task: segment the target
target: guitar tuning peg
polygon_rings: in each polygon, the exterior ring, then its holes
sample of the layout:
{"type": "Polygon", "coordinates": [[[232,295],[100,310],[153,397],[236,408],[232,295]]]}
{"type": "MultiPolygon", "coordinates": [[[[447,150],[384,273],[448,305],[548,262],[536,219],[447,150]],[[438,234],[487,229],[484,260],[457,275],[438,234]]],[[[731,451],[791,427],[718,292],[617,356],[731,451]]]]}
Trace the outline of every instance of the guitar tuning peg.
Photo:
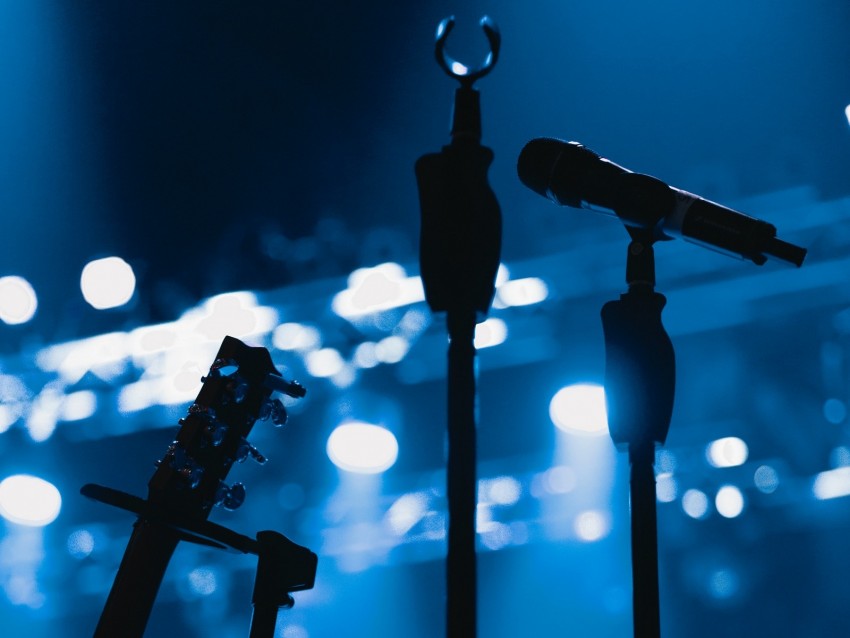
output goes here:
{"type": "Polygon", "coordinates": [[[243,402],[248,392],[249,388],[248,384],[238,377],[231,382],[230,389],[232,395],[233,401],[238,404],[243,402]]]}
{"type": "Polygon", "coordinates": [[[190,458],[184,447],[179,443],[175,441],[169,448],[164,458],[175,471],[185,479],[190,489],[196,489],[199,485],[202,479],[204,472],[204,468],[198,465],[194,460],[190,458]]]}
{"type": "Polygon", "coordinates": [[[244,485],[238,482],[230,486],[222,481],[219,484],[214,501],[214,505],[223,507],[225,509],[231,511],[238,509],[244,502],[246,495],[246,491],[244,485]]]}
{"type": "Polygon", "coordinates": [[[266,463],[268,459],[254,446],[243,437],[236,451],[236,461],[241,463],[245,461],[249,456],[259,464],[262,465],[266,463]]]}
{"type": "Polygon", "coordinates": [[[267,399],[262,405],[259,412],[258,418],[262,420],[271,420],[274,425],[279,427],[285,425],[288,419],[288,415],[284,405],[279,399],[267,399]]]}
{"type": "Polygon", "coordinates": [[[303,398],[306,394],[306,389],[295,381],[287,381],[277,374],[270,373],[265,376],[264,385],[273,391],[280,392],[294,398],[303,398]]]}

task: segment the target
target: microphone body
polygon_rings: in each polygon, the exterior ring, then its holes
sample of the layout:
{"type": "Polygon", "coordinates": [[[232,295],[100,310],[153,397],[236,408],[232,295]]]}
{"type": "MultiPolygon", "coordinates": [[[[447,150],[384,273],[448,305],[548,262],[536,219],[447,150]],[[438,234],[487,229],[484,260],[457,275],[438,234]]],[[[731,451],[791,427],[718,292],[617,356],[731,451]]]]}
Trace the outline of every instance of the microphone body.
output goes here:
{"type": "Polygon", "coordinates": [[[527,187],[561,205],[587,209],[618,217],[628,226],[653,230],[657,240],[680,238],[726,254],[762,265],[771,256],[800,267],[805,257],[807,250],[776,238],[776,228],[770,224],[685,191],[672,187],[653,177],[632,172],[600,156],[578,143],[546,138],[533,139],[523,148],[518,160],[518,176],[527,187]]]}

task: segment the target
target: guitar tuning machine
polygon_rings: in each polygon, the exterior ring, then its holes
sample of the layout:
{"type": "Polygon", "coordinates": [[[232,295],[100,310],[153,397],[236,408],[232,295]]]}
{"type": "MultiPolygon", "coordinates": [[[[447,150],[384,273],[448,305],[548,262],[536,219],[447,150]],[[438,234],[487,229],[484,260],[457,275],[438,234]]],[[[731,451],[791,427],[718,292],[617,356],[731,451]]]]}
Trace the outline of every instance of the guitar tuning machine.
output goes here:
{"type": "Polygon", "coordinates": [[[246,495],[246,491],[244,485],[238,482],[230,486],[223,482],[219,483],[214,499],[214,505],[220,506],[229,511],[237,510],[244,502],[246,495]]]}
{"type": "Polygon", "coordinates": [[[275,426],[279,427],[285,425],[288,419],[288,415],[285,407],[281,401],[275,398],[266,400],[262,405],[258,414],[258,418],[265,421],[270,419],[275,426]]]}
{"type": "Polygon", "coordinates": [[[244,438],[243,437],[236,451],[236,456],[235,460],[240,463],[244,462],[249,456],[260,465],[264,465],[268,459],[253,445],[244,438]]]}
{"type": "MultiPolygon", "coordinates": [[[[219,446],[222,442],[229,427],[217,420],[216,412],[213,408],[200,405],[195,403],[188,410],[189,415],[195,415],[207,422],[203,428],[209,440],[209,444],[215,447],[219,446]]],[[[182,425],[185,423],[185,419],[180,419],[178,424],[182,425]]]]}
{"type": "Polygon", "coordinates": [[[196,489],[199,485],[202,479],[204,473],[204,469],[191,459],[185,449],[180,443],[176,441],[169,446],[164,459],[170,466],[176,472],[185,479],[190,489],[196,489]]]}
{"type": "Polygon", "coordinates": [[[277,374],[271,373],[266,375],[264,382],[265,387],[294,398],[303,398],[306,394],[306,389],[295,381],[289,381],[277,374]]]}

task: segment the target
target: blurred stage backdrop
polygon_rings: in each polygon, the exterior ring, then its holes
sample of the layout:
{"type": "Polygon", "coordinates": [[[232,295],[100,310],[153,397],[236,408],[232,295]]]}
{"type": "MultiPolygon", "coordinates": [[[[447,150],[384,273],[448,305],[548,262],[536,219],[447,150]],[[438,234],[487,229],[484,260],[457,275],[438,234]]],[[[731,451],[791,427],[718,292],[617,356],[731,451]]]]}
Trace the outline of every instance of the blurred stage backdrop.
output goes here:
{"type": "MultiPolygon", "coordinates": [[[[91,481],[143,496],[155,461],[163,455],[225,333],[269,348],[278,367],[309,388],[282,430],[258,423],[251,439],[270,459],[264,468],[246,461],[229,475],[247,485],[247,502],[234,513],[216,510],[211,519],[246,534],[274,528],[320,555],[317,584],[278,618],[281,638],[437,636],[444,632],[445,480],[445,324],[423,302],[417,257],[419,212],[413,162],[445,145],[455,84],[434,64],[434,29],[446,15],[458,18],[448,46],[455,57],[477,63],[488,50],[477,20],[486,13],[501,27],[504,49],[494,72],[481,81],[484,143],[496,152],[489,178],[503,210],[505,237],[496,306],[478,332],[480,375],[479,474],[480,636],[629,636],[631,627],[627,458],[610,443],[601,406],[604,360],[599,308],[623,292],[627,235],[619,223],[594,213],[553,206],[519,184],[514,167],[522,145],[538,136],[577,140],[618,163],[771,222],[783,238],[811,250],[801,270],[774,261],[760,267],[677,241],[657,245],[658,289],[669,298],[663,319],[676,348],[678,385],[670,436],[657,457],[662,626],[668,637],[767,636],[814,638],[845,635],[850,618],[850,152],[850,5],[842,0],[594,2],[253,2],[58,3],[34,0],[0,4],[0,277],[0,624],[4,636],[90,637],[131,531],[133,516],[80,497],[79,487],[91,481]],[[332,432],[355,423],[380,426],[378,441],[335,449],[332,432]]],[[[149,625],[150,636],[247,636],[256,559],[183,544],[172,560],[149,625]]]]}

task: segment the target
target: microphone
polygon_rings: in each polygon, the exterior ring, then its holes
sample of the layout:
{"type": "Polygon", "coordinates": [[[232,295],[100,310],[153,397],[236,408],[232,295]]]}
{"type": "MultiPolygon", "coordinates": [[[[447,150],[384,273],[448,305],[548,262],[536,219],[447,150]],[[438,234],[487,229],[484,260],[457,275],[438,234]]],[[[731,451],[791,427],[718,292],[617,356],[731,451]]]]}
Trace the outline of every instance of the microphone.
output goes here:
{"type": "Polygon", "coordinates": [[[668,185],[653,177],[632,172],[600,156],[578,143],[539,137],[528,142],[519,155],[517,169],[520,180],[530,189],[560,205],[589,209],[620,218],[626,226],[653,230],[657,239],[679,238],[762,266],[770,256],[800,267],[808,250],[778,239],[773,225],[668,185]]]}

